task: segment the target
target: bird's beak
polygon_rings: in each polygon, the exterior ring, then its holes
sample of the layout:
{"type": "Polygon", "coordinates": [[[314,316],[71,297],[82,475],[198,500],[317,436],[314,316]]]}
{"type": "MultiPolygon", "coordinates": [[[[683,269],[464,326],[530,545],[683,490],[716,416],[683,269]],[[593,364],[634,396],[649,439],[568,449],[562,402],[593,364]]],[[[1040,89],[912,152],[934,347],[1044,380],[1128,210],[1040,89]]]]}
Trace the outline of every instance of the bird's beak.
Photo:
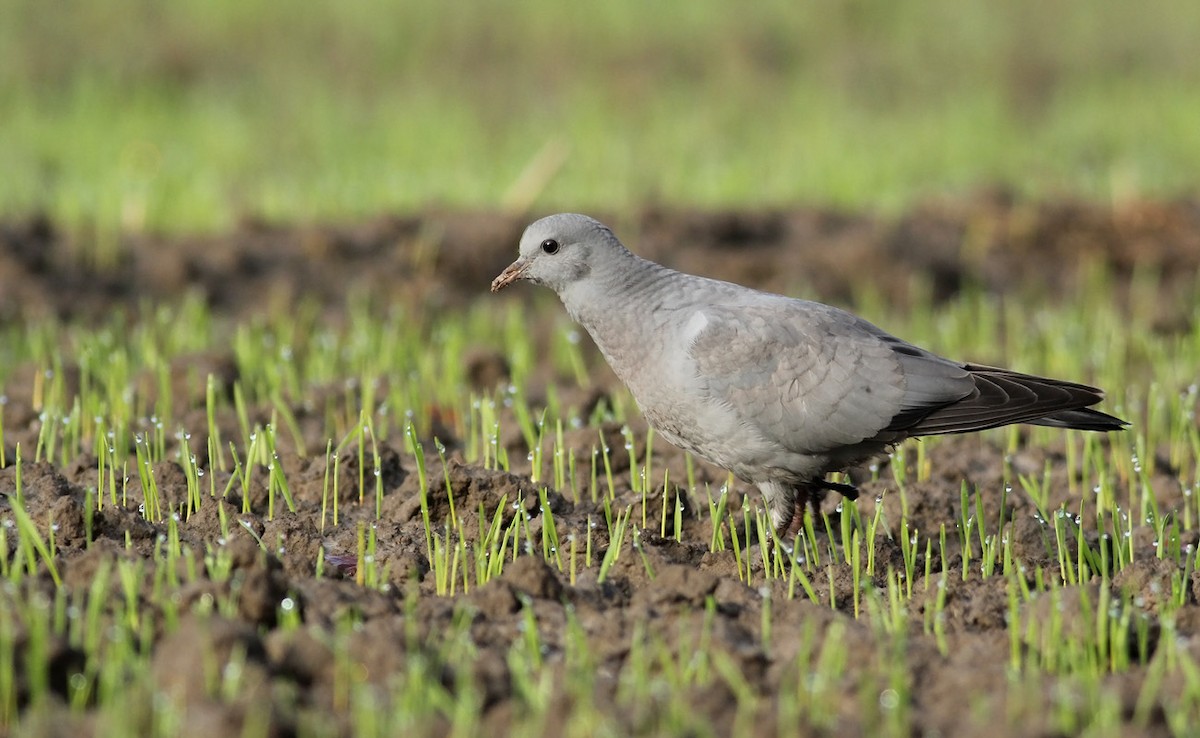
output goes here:
{"type": "Polygon", "coordinates": [[[512,283],[521,279],[525,278],[525,273],[529,266],[530,262],[522,258],[519,258],[507,267],[495,278],[491,284],[491,292],[495,293],[512,283]]]}

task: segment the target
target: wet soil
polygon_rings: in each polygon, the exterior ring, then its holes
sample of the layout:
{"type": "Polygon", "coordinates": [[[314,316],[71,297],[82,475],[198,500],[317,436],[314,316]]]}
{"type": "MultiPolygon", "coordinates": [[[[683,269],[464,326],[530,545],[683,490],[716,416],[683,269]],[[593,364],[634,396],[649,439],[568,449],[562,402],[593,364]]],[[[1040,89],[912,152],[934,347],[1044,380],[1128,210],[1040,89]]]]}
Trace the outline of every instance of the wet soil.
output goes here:
{"type": "MultiPolygon", "coordinates": [[[[763,734],[789,733],[774,696],[804,681],[795,666],[801,632],[844,639],[849,655],[841,684],[826,686],[831,734],[860,735],[873,732],[873,717],[852,711],[862,691],[885,689],[868,681],[896,658],[911,677],[907,706],[920,734],[1035,735],[1053,732],[1049,714],[1014,714],[1007,701],[1021,687],[1010,678],[1009,604],[1002,577],[962,579],[963,555],[952,535],[945,562],[936,553],[929,570],[953,572],[946,584],[915,581],[904,653],[880,653],[877,620],[854,614],[855,586],[847,566],[835,566],[811,582],[820,603],[787,598],[786,582],[764,586],[761,559],[745,585],[732,552],[711,552],[706,501],[684,497],[682,540],[660,536],[661,486],[645,498],[633,491],[622,429],[611,425],[569,432],[565,442],[582,460],[590,457],[602,436],[612,450],[618,509],[631,504],[642,556],[626,551],[603,583],[591,569],[574,580],[536,555],[517,557],[496,580],[467,592],[439,597],[428,557],[416,462],[398,439],[380,445],[383,494],[378,522],[372,493],[360,504],[356,446],[341,453],[340,520],[335,527],[321,508],[327,460],[284,443],[279,456],[298,508],[275,516],[244,512],[240,496],[208,501],[179,524],[178,536],[193,551],[228,550],[231,575],[222,581],[202,576],[168,594],[183,607],[233,596],[237,609],[153,632],[150,647],[156,681],[185,705],[189,735],[235,734],[244,728],[250,705],[269,704],[272,732],[291,735],[305,719],[348,731],[346,699],[339,682],[347,657],[356,667],[358,690],[384,684],[415,654],[430,658],[451,693],[469,684],[489,732],[503,729],[524,707],[509,653],[534,612],[547,666],[561,675],[570,619],[588,635],[599,669],[598,704],[617,705],[616,673],[626,665],[635,634],[688,645],[705,629],[760,699],[752,721],[735,725],[737,696],[724,680],[691,689],[694,707],[719,734],[747,728],[763,734]],[[360,523],[375,524],[384,587],[363,587],[354,560],[360,523]],[[206,687],[205,669],[236,658],[246,674],[242,693],[219,700],[206,687]],[[450,633],[466,633],[477,656],[464,676],[437,656],[450,633]],[[349,612],[362,626],[340,634],[349,656],[332,654],[333,632],[349,612]],[[940,639],[925,626],[936,596],[946,601],[940,639]],[[303,627],[280,627],[280,606],[287,599],[303,627]],[[764,609],[770,607],[771,633],[763,637],[764,609]],[[315,571],[320,552],[328,554],[321,577],[315,571]]],[[[896,219],[809,209],[739,212],[656,210],[608,219],[640,253],[686,270],[848,304],[868,285],[901,310],[921,283],[942,300],[969,286],[1000,292],[1028,288],[1062,300],[1102,267],[1113,275],[1114,300],[1125,298],[1132,280],[1148,275],[1161,285],[1163,331],[1189,329],[1171,294],[1194,288],[1200,261],[1200,202],[1132,203],[1113,208],[1074,202],[1025,203],[989,192],[963,200],[930,204],[896,219]]],[[[187,293],[200,295],[220,315],[237,321],[311,300],[336,319],[352,290],[382,305],[399,301],[433,313],[457,310],[486,295],[488,281],[512,259],[525,216],[496,213],[427,212],[352,225],[291,227],[248,222],[233,234],[190,237],[127,236],[119,259],[102,267],[80,256],[81,246],[44,219],[0,224],[0,324],[49,317],[87,322],[187,293]]],[[[1076,505],[1081,490],[1066,476],[1066,447],[1021,445],[1011,454],[980,437],[958,437],[930,447],[931,478],[908,485],[908,526],[928,533],[959,519],[962,481],[981,489],[988,521],[1006,515],[1016,554],[1029,568],[1058,566],[1046,529],[1028,495],[1003,492],[1006,463],[1022,474],[1052,473],[1050,506],[1076,505]]],[[[85,503],[97,481],[96,460],[84,457],[67,464],[25,463],[21,471],[27,509],[43,532],[53,525],[63,587],[83,594],[99,571],[118,559],[145,558],[144,599],[156,579],[154,554],[168,528],[140,516],[141,482],[131,481],[126,507],[107,506],[91,520],[95,541],[86,546],[85,503]]],[[[455,509],[527,516],[533,540],[540,540],[545,512],[524,461],[507,474],[467,463],[443,432],[449,450],[445,475],[436,454],[424,459],[431,473],[429,518],[440,529],[455,509]]],[[[1113,585],[1133,592],[1155,634],[1162,593],[1173,574],[1155,560],[1153,530],[1134,529],[1138,560],[1113,585]]],[[[596,552],[607,548],[603,506],[562,489],[546,494],[560,540],[584,540],[590,527],[596,552]]],[[[899,568],[901,499],[890,474],[864,484],[859,509],[865,518],[884,507],[876,559],[899,568]]],[[[196,369],[232,377],[232,356],[194,356],[180,368],[179,415],[200,452],[207,429],[202,393],[185,380],[196,369]]],[[[3,421],[8,445],[36,440],[38,419],[31,405],[34,373],[19,371],[7,379],[3,421]]],[[[1200,578],[1193,577],[1187,602],[1176,618],[1177,635],[1200,657],[1200,578]]],[[[49,683],[63,697],[82,657],[64,642],[50,644],[49,683]]],[[[1146,667],[1104,677],[1126,719],[1133,715],[1146,667]]],[[[186,501],[186,477],[178,464],[164,461],[153,474],[169,510],[186,501]]],[[[483,388],[506,377],[504,358],[484,351],[471,357],[470,377],[483,388]]],[[[1150,480],[1163,511],[1181,507],[1184,492],[1165,463],[1150,480]]],[[[685,479],[684,455],[658,442],[653,466],[685,479]]],[[[88,715],[70,717],[65,709],[42,727],[102,730],[88,715]]],[[[620,716],[629,732],[653,732],[656,715],[634,711],[620,716]]],[[[0,468],[0,512],[8,517],[16,470],[0,468]]],[[[725,473],[700,464],[695,479],[718,489],[725,473]]],[[[307,448],[325,448],[318,423],[302,424],[307,448]]],[[[265,472],[251,490],[251,509],[266,510],[265,472]]],[[[525,459],[528,451],[517,436],[507,440],[511,459],[525,459]]],[[[560,689],[552,697],[564,721],[572,698],[560,689]]],[[[1144,734],[1165,733],[1161,715],[1152,714],[1144,734]]],[[[593,397],[598,402],[611,378],[598,378],[593,397]]],[[[211,468],[221,489],[230,472],[211,468]]],[[[19,695],[28,692],[24,673],[16,674],[19,695]]]]}

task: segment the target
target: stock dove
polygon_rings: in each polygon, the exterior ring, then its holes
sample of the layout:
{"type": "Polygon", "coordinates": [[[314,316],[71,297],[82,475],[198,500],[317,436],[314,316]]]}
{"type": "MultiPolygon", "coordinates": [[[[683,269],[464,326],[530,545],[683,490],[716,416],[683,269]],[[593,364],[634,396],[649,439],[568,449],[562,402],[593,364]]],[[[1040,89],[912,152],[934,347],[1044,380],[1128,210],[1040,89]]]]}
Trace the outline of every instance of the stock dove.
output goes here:
{"type": "Polygon", "coordinates": [[[650,425],[665,439],[759,487],[776,530],[787,538],[799,531],[807,504],[815,508],[831,489],[853,499],[855,487],[825,480],[826,475],[860,463],[912,436],[969,432],[1018,423],[1097,431],[1120,430],[1127,422],[1089,407],[1103,400],[1103,391],[1086,385],[946,359],[893,336],[861,318],[834,307],[675,271],[630,253],[607,226],[582,214],[555,214],[532,223],[520,238],[519,257],[491,283],[493,293],[521,279],[555,290],[571,317],[586,329],[618,377],[627,385],[650,425]]]}

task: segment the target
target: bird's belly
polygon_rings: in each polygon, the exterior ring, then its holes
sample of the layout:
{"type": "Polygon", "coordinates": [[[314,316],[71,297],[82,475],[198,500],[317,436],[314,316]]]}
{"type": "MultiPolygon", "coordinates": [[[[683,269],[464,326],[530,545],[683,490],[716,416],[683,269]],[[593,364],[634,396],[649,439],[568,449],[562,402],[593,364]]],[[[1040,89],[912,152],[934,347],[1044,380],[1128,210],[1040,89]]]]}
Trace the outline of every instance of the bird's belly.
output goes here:
{"type": "Polygon", "coordinates": [[[745,481],[755,482],[770,479],[794,481],[819,475],[826,458],[792,452],[765,438],[755,429],[740,422],[724,408],[712,405],[690,412],[678,405],[656,405],[642,405],[643,415],[660,436],[672,444],[734,474],[745,481]]]}

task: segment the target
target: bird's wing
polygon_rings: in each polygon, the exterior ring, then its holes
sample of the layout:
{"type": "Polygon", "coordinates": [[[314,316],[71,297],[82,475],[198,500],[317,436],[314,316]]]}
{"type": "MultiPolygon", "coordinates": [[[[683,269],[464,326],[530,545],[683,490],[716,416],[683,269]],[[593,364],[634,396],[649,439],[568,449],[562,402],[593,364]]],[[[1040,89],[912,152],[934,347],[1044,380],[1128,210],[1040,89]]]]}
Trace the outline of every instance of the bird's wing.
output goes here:
{"type": "Polygon", "coordinates": [[[823,453],[871,439],[908,417],[918,419],[934,409],[957,401],[973,392],[974,382],[963,367],[894,338],[869,323],[843,311],[817,303],[783,298],[738,305],[703,307],[704,327],[689,337],[687,352],[705,400],[725,405],[743,423],[795,453],[823,453]]]}

